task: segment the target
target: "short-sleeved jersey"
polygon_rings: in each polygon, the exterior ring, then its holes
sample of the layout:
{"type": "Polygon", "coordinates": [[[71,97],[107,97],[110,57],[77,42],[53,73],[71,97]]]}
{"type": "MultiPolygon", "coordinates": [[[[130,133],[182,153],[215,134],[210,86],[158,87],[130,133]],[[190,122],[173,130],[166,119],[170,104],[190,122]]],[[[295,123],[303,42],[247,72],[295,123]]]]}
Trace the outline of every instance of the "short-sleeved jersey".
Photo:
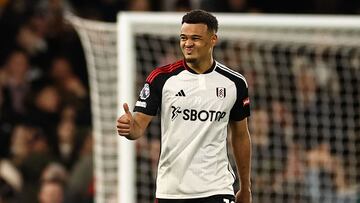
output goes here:
{"type": "Polygon", "coordinates": [[[228,159],[227,148],[227,128],[229,120],[239,121],[249,116],[250,112],[247,84],[245,78],[240,74],[215,61],[211,69],[203,74],[197,74],[182,60],[163,67],[157,68],[149,75],[136,103],[134,111],[155,116],[160,109],[161,117],[161,150],[158,167],[156,197],[168,199],[198,198],[221,194],[234,194],[232,185],[235,180],[235,176],[228,159]]]}

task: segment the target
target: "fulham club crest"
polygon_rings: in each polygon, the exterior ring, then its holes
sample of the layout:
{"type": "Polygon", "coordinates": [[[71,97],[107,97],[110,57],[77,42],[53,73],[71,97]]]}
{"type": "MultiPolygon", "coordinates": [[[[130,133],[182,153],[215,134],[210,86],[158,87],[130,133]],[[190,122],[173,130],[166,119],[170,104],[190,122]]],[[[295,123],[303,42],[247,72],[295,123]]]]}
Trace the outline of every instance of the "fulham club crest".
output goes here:
{"type": "Polygon", "coordinates": [[[226,88],[222,87],[217,87],[216,90],[216,96],[221,99],[224,99],[226,96],[226,88]]]}

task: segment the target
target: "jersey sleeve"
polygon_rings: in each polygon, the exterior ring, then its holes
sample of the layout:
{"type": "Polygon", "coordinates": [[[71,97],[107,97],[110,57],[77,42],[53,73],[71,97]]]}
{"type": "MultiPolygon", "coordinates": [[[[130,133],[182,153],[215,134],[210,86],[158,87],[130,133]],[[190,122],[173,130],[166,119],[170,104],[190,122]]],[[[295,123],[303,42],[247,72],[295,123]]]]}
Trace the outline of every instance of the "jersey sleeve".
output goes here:
{"type": "Polygon", "coordinates": [[[161,95],[158,84],[157,85],[157,80],[151,81],[153,82],[146,81],[141,91],[140,92],[138,99],[135,104],[134,112],[140,112],[148,115],[155,116],[160,106],[161,100],[161,95]]]}
{"type": "Polygon", "coordinates": [[[230,119],[234,121],[240,121],[249,116],[250,116],[250,101],[248,93],[248,87],[245,79],[243,78],[237,78],[239,79],[235,81],[237,97],[233,107],[232,108],[230,114],[230,119]]]}

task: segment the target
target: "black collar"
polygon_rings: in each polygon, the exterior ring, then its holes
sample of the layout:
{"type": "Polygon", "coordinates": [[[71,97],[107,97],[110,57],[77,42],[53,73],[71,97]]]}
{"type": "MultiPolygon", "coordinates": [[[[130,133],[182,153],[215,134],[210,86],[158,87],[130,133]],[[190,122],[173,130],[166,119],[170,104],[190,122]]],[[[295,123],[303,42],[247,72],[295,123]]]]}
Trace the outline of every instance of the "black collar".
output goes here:
{"type": "MultiPolygon", "coordinates": [[[[196,72],[188,66],[184,58],[183,62],[185,69],[192,73],[197,74],[199,74],[199,73],[196,72]]],[[[207,70],[203,73],[201,73],[201,74],[205,74],[209,73],[213,71],[216,65],[216,63],[214,59],[212,66],[207,70]]]]}

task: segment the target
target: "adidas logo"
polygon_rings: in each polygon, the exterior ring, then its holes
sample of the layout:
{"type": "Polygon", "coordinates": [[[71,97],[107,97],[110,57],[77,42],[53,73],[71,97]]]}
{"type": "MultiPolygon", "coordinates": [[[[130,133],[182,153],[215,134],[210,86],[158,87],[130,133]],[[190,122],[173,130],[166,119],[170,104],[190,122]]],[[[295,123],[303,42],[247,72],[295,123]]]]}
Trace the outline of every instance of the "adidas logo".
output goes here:
{"type": "Polygon", "coordinates": [[[180,96],[181,98],[181,96],[185,97],[186,96],[183,90],[181,90],[174,96],[180,96]]]}

